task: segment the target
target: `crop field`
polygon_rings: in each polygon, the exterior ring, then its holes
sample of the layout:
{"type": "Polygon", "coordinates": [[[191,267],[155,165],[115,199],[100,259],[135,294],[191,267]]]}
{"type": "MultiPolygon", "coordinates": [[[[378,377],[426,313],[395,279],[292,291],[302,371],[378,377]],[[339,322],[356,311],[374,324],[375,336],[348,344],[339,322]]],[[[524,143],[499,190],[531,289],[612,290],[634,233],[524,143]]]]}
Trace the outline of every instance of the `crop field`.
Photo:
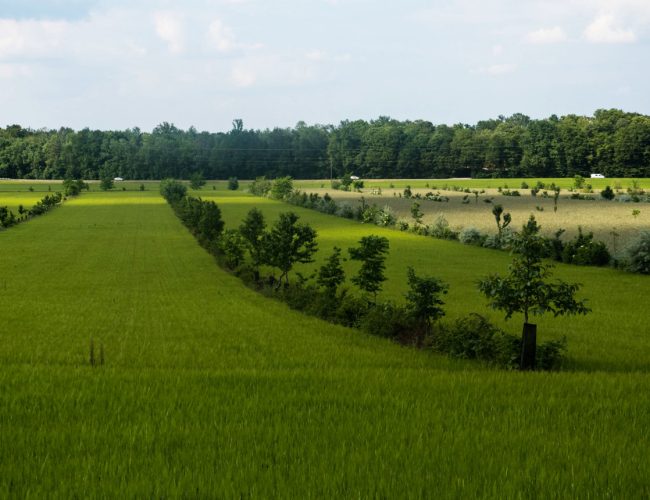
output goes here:
{"type": "MultiPolygon", "coordinates": [[[[265,498],[330,497],[641,498],[650,495],[647,443],[650,438],[650,342],[645,301],[650,286],[649,278],[606,269],[556,266],[558,276],[585,284],[582,292],[595,312],[585,317],[539,320],[541,340],[567,335],[570,354],[566,368],[554,373],[526,373],[502,371],[415,350],[302,315],[243,286],[237,278],[220,269],[181,224],[151,183],[140,193],[137,183],[124,183],[128,191],[87,192],[47,214],[0,233],[0,298],[3,304],[0,321],[0,497],[244,497],[265,498]],[[101,348],[106,363],[92,368],[88,358],[91,338],[98,357],[101,348]]],[[[520,328],[519,318],[504,324],[499,315],[487,311],[474,283],[482,275],[507,269],[508,254],[370,226],[225,189],[221,183],[194,193],[218,202],[228,227],[236,227],[251,206],[262,208],[270,223],[281,211],[293,210],[319,231],[319,261],[298,269],[306,273],[321,263],[335,244],[345,249],[367,234],[387,235],[391,246],[384,297],[399,300],[406,288],[406,266],[440,277],[450,284],[446,310],[451,318],[473,311],[484,313],[513,332],[520,328]]],[[[0,205],[10,204],[8,194],[0,191],[0,205]]]]}
{"type": "MultiPolygon", "coordinates": [[[[327,192],[335,201],[355,207],[360,205],[362,196],[366,204],[376,204],[379,208],[390,207],[397,218],[412,224],[411,208],[414,202],[418,202],[424,215],[422,222],[431,226],[442,215],[453,229],[476,228],[483,233],[492,234],[497,232],[495,221],[491,212],[494,205],[499,204],[512,215],[512,228],[518,228],[533,214],[538,221],[544,234],[551,236],[560,229],[565,229],[564,240],[574,237],[580,225],[585,232],[593,232],[596,239],[605,242],[612,253],[617,254],[642,230],[650,230],[650,203],[645,202],[637,203],[603,200],[597,189],[592,195],[594,200],[572,200],[568,191],[561,191],[556,212],[552,193],[547,197],[542,197],[541,190],[537,197],[530,196],[530,189],[521,189],[515,180],[474,180],[466,185],[458,181],[427,181],[426,183],[439,189],[423,187],[412,188],[413,195],[420,194],[423,198],[426,193],[436,193],[449,198],[448,202],[433,201],[425,199],[407,199],[402,197],[403,189],[397,188],[398,184],[405,184],[404,180],[378,183],[396,186],[392,188],[382,188],[380,195],[373,181],[367,181],[362,193],[332,190],[330,186],[309,188],[310,183],[296,182],[305,192],[315,192],[322,196],[327,192]],[[522,196],[504,196],[492,185],[507,186],[520,192],[522,196]],[[450,190],[452,185],[485,191],[477,197],[473,194],[450,190]]],[[[565,180],[548,180],[544,182],[555,181],[558,185],[571,184],[565,180]]],[[[650,184],[647,180],[640,180],[639,185],[648,189],[650,184]]],[[[622,193],[631,184],[629,179],[623,182],[622,193]]],[[[535,180],[527,179],[532,187],[535,180]]],[[[420,185],[421,181],[415,181],[412,185],[420,185]]]]}

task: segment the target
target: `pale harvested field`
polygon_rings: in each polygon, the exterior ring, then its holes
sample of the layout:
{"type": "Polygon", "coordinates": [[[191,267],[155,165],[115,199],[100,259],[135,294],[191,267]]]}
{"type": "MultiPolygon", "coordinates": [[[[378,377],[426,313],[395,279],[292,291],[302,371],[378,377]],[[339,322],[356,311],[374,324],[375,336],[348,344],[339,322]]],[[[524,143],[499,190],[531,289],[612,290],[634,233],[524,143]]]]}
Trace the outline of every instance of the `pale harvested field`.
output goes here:
{"type": "Polygon", "coordinates": [[[423,199],[419,200],[400,198],[403,189],[382,189],[381,195],[372,195],[372,189],[367,188],[361,193],[338,191],[327,188],[305,189],[323,195],[327,193],[338,202],[345,202],[358,207],[362,195],[369,204],[374,203],[381,207],[390,206],[398,218],[413,223],[410,210],[414,201],[420,202],[420,209],[425,215],[422,221],[426,224],[432,224],[440,214],[444,215],[453,229],[475,227],[483,232],[496,233],[496,224],[491,211],[494,204],[501,204],[506,212],[510,212],[512,216],[512,226],[517,229],[528,219],[531,214],[535,216],[545,234],[551,235],[561,228],[566,230],[562,239],[570,238],[577,234],[578,226],[582,226],[583,231],[592,231],[597,239],[606,242],[610,249],[620,251],[641,229],[650,230],[650,203],[624,203],[616,201],[607,201],[601,198],[598,191],[592,194],[597,200],[569,200],[570,193],[565,190],[561,191],[557,212],[553,211],[553,198],[532,197],[529,190],[520,190],[522,197],[504,196],[495,189],[486,189],[476,203],[474,194],[469,195],[470,203],[466,204],[461,203],[466,193],[425,188],[412,189],[413,194],[419,193],[423,195],[428,192],[437,192],[450,198],[449,202],[436,202],[423,199]],[[640,210],[639,215],[635,217],[631,214],[633,210],[640,210]],[[492,199],[492,203],[486,203],[484,199],[492,199]],[[619,234],[615,238],[613,232],[619,234]],[[543,208],[543,212],[536,208],[543,208]]]}

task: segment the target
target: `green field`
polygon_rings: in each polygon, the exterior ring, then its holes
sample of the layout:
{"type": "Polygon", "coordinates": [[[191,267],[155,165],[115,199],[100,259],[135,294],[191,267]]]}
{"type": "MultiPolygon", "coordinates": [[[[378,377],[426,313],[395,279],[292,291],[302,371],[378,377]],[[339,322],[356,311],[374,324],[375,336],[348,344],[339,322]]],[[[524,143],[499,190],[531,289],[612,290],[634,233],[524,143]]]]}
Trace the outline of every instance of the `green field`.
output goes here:
{"type": "MultiPolygon", "coordinates": [[[[570,359],[563,372],[553,373],[505,372],[414,350],[301,315],[244,287],[239,280],[218,268],[153,189],[145,191],[87,192],[52,212],[0,233],[0,297],[5,305],[0,316],[0,497],[334,497],[641,498],[650,495],[647,443],[650,437],[650,342],[645,301],[650,283],[646,277],[604,269],[557,266],[559,276],[582,282],[594,313],[584,318],[539,321],[541,339],[568,335],[570,359]],[[90,337],[104,346],[106,365],[92,368],[87,360],[90,337]]],[[[447,309],[450,317],[486,309],[473,283],[485,273],[506,269],[508,254],[368,226],[258,198],[209,188],[199,194],[216,199],[230,228],[253,206],[261,207],[271,220],[281,211],[294,210],[318,229],[321,260],[335,244],[347,248],[365,234],[385,234],[391,242],[385,298],[399,299],[405,288],[405,266],[441,277],[451,285],[447,309]]],[[[519,329],[518,320],[506,325],[512,332],[519,329]]]]}

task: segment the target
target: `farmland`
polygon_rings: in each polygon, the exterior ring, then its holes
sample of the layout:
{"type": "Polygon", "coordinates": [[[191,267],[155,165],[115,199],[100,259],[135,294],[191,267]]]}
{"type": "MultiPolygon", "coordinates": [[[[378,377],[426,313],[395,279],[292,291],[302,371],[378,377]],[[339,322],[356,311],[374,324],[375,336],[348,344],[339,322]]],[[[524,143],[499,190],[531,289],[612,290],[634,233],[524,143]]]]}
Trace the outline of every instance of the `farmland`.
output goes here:
{"type": "MultiPolygon", "coordinates": [[[[619,186],[622,194],[632,184],[630,179],[587,179],[596,192],[588,194],[594,200],[582,200],[570,199],[573,179],[476,179],[472,180],[406,180],[366,181],[362,193],[332,190],[328,182],[324,188],[322,182],[308,181],[295,182],[298,188],[321,195],[328,194],[337,202],[357,207],[363,197],[366,204],[377,204],[380,208],[389,207],[399,219],[413,223],[410,210],[414,202],[418,202],[424,215],[422,224],[432,225],[442,215],[456,231],[466,228],[475,228],[486,234],[497,232],[491,209],[496,204],[502,205],[505,212],[511,213],[514,227],[520,227],[531,214],[535,216],[547,236],[551,236],[560,229],[566,230],[563,239],[572,238],[577,234],[579,225],[586,232],[593,232],[596,239],[605,242],[614,254],[620,252],[642,229],[650,229],[650,206],[647,202],[637,203],[603,200],[599,193],[606,185],[619,186]],[[530,196],[530,189],[520,189],[522,181],[532,187],[538,181],[562,187],[557,210],[554,210],[553,192],[544,197],[541,190],[537,197],[530,196]],[[447,202],[402,198],[402,192],[409,185],[414,196],[419,195],[423,197],[428,193],[440,194],[447,202]],[[520,191],[521,196],[503,196],[499,188],[520,191]],[[466,189],[479,192],[477,197],[472,192],[454,191],[451,187],[466,189]],[[638,215],[632,215],[635,209],[640,211],[638,215]]],[[[649,189],[650,179],[638,179],[637,185],[649,189]]]]}
{"type": "MultiPolygon", "coordinates": [[[[206,497],[217,493],[227,497],[369,496],[503,497],[645,497],[650,493],[647,447],[650,409],[650,348],[646,312],[641,302],[648,289],[647,277],[603,269],[557,266],[558,276],[581,283],[594,313],[581,319],[544,319],[539,322],[540,335],[549,338],[569,337],[569,365],[557,373],[511,373],[410,349],[302,315],[243,286],[238,279],[220,269],[179,222],[151,184],[141,193],[137,183],[126,183],[127,191],[84,193],[48,214],[0,233],[0,295],[4,304],[0,323],[0,496],[36,498],[46,496],[206,497]],[[88,366],[89,339],[105,349],[105,365],[88,366]]],[[[399,300],[405,290],[405,268],[410,264],[451,284],[446,307],[450,318],[478,310],[510,330],[519,330],[519,321],[503,323],[499,315],[487,311],[474,283],[479,276],[508,267],[508,254],[360,224],[237,192],[224,191],[220,182],[218,191],[209,186],[195,193],[218,202],[228,227],[236,227],[249,209],[257,205],[271,221],[282,211],[294,210],[319,233],[319,261],[298,270],[314,269],[336,244],[346,249],[367,233],[387,235],[391,245],[384,297],[399,300]]],[[[2,191],[0,205],[12,203],[2,191]]]]}

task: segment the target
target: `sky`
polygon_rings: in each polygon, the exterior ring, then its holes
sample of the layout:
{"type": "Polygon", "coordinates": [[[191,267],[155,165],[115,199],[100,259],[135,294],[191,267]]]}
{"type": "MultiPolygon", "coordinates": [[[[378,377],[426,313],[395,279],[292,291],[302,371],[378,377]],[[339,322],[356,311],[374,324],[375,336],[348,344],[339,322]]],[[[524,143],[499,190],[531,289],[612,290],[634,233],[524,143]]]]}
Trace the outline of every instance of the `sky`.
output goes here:
{"type": "Polygon", "coordinates": [[[385,0],[195,0],[173,1],[127,0],[0,0],[0,127],[15,123],[29,128],[122,129],[137,127],[148,131],[163,122],[215,132],[230,130],[233,118],[243,119],[245,128],[293,127],[299,122],[337,125],[341,120],[374,119],[384,115],[401,120],[426,120],[438,124],[470,123],[520,112],[535,118],[571,114],[590,115],[599,108],[616,108],[650,115],[650,0],[385,0]]]}

